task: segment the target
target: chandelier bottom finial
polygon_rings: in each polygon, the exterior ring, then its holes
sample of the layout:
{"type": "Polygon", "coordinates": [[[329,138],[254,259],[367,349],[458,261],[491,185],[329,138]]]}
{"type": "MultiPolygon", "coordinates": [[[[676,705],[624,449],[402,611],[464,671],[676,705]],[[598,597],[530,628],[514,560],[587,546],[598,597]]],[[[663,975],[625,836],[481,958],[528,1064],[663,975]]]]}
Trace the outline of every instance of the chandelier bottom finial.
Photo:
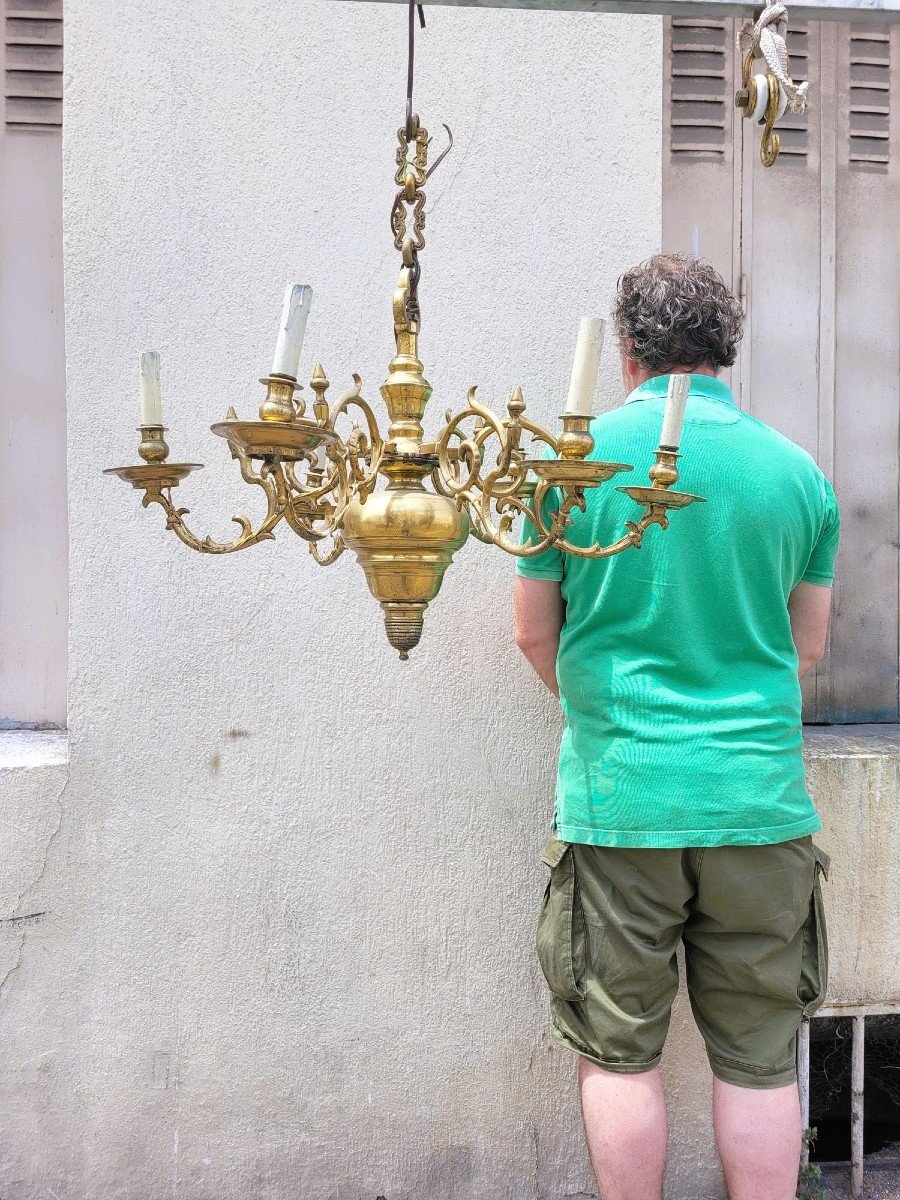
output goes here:
{"type": "Polygon", "coordinates": [[[344,519],[343,538],[363,567],[370,591],[382,606],[388,640],[404,661],[420,639],[426,607],[439,591],[445,572],[455,553],[467,540],[469,533],[469,518],[447,497],[425,490],[417,475],[436,465],[436,461],[423,456],[424,461],[406,467],[402,478],[393,480],[387,489],[376,492],[363,501],[355,498],[349,505],[344,519]]]}

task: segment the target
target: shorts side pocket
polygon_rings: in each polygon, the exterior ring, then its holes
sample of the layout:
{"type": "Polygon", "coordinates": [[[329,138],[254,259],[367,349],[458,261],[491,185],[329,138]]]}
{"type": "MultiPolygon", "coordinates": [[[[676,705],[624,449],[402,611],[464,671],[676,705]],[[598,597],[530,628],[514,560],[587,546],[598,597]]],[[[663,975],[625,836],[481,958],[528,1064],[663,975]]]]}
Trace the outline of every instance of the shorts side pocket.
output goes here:
{"type": "Polygon", "coordinates": [[[572,844],[561,841],[553,833],[544,849],[542,860],[550,869],[550,877],[545,890],[537,927],[537,952],[542,971],[550,989],[557,997],[570,1001],[583,1000],[585,995],[584,978],[585,937],[584,920],[579,897],[572,844]]]}
{"type": "Polygon", "coordinates": [[[830,859],[819,847],[812,845],[815,863],[813,887],[808,917],[803,930],[803,954],[798,995],[803,1005],[803,1016],[809,1018],[821,1005],[827,992],[828,974],[828,951],[826,922],[821,882],[823,877],[827,880],[830,859]]]}

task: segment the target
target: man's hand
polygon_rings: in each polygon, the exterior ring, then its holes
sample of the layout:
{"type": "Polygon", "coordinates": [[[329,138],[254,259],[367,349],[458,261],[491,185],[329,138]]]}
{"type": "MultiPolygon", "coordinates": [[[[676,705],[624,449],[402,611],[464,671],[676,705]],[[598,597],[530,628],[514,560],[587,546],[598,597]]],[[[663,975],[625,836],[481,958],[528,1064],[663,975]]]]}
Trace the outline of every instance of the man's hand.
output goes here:
{"type": "Polygon", "coordinates": [[[788,603],[792,635],[799,659],[798,673],[801,679],[808,669],[820,661],[826,650],[832,592],[832,587],[800,582],[791,592],[788,603]]]}
{"type": "Polygon", "coordinates": [[[517,646],[551,692],[558,697],[559,693],[556,675],[556,662],[562,625],[564,618],[564,607],[559,581],[532,579],[519,576],[516,581],[515,600],[515,638],[517,646]]]}

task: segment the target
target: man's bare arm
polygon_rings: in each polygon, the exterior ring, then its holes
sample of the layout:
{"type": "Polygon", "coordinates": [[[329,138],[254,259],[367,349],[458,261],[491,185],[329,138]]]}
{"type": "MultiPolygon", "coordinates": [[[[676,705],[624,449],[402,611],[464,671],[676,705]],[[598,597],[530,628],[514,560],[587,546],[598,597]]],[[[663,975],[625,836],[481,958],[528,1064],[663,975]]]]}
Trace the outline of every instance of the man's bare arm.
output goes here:
{"type": "Polygon", "coordinates": [[[559,583],[551,580],[532,579],[519,576],[516,581],[515,598],[515,639],[518,647],[547,687],[555,696],[559,695],[556,674],[556,662],[562,625],[564,618],[564,604],[559,583]]]}
{"type": "Polygon", "coordinates": [[[800,583],[791,592],[788,603],[792,635],[799,659],[798,672],[801,679],[808,669],[820,661],[826,650],[832,592],[832,588],[810,583],[800,583]]]}

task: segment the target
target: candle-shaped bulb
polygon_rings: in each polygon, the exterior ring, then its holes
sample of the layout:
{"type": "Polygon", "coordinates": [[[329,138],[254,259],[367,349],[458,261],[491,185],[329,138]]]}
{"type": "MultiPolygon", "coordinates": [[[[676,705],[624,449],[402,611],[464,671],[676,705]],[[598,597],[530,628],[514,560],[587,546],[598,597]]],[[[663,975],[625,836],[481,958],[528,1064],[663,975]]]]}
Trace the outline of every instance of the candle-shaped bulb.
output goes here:
{"type": "Polygon", "coordinates": [[[141,426],[162,426],[160,378],[160,358],[158,352],[151,350],[142,350],[139,357],[141,412],[141,426]]]}
{"type": "Polygon", "coordinates": [[[582,317],[579,326],[566,406],[566,413],[590,416],[592,412],[605,326],[605,322],[601,318],[591,317],[582,317]]]}
{"type": "Polygon", "coordinates": [[[660,442],[660,447],[676,451],[680,442],[683,419],[691,382],[690,376],[686,374],[672,374],[669,378],[667,401],[664,413],[660,442]]]}
{"type": "Polygon", "coordinates": [[[308,285],[288,284],[285,291],[277,342],[270,374],[285,376],[296,380],[303,341],[312,299],[312,289],[308,285]]]}

